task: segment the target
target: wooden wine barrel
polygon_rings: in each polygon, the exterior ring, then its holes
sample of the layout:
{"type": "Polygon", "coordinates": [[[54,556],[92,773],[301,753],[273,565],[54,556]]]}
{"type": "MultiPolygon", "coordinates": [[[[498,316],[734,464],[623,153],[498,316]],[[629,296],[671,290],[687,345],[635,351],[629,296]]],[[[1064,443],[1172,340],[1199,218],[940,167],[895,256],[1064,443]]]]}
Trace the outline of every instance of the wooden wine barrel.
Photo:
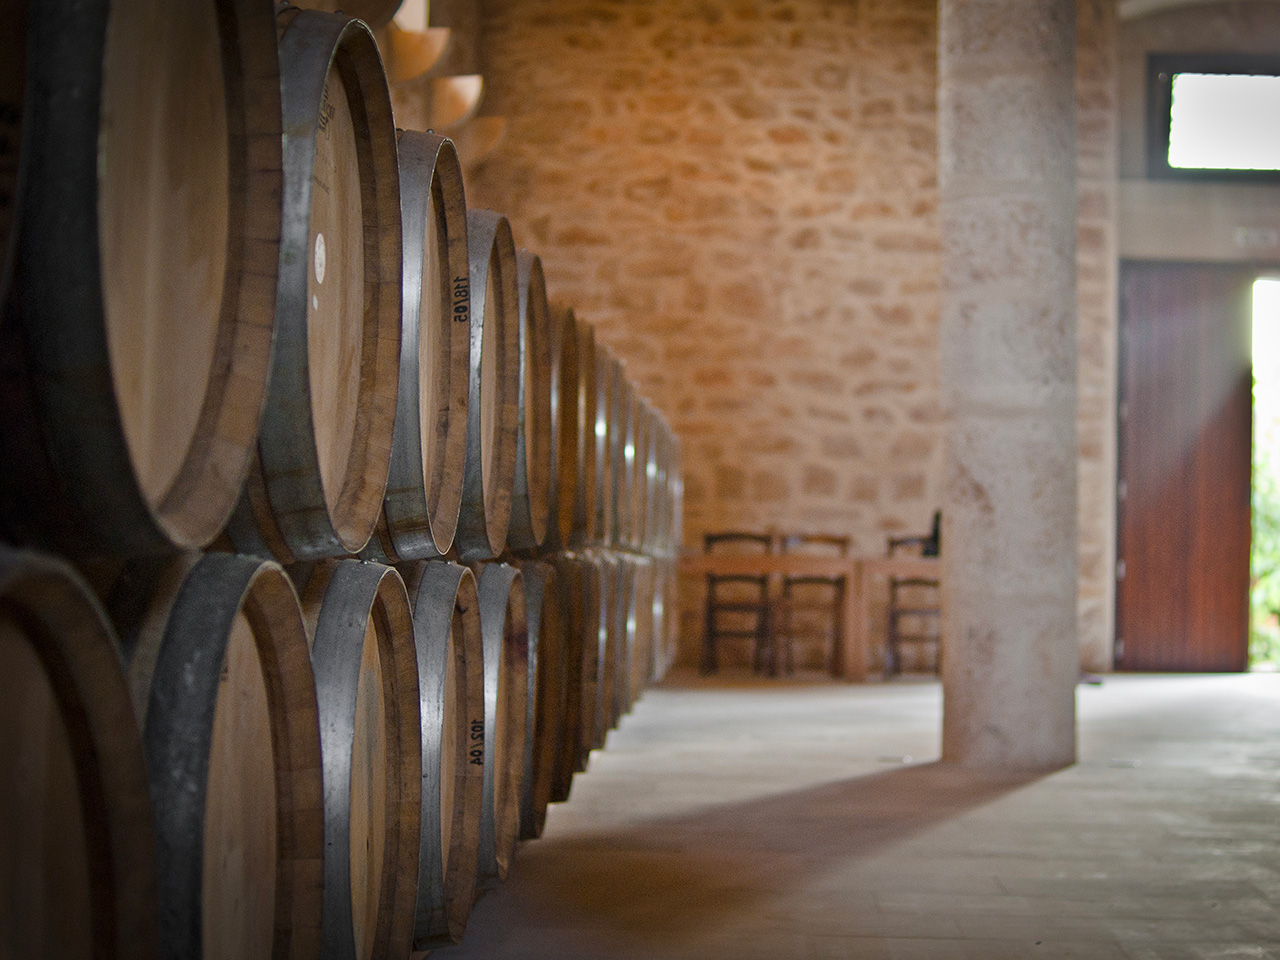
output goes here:
{"type": "Polygon", "coordinates": [[[551,397],[554,372],[551,355],[552,343],[545,280],[540,258],[524,249],[516,251],[519,298],[519,376],[517,442],[509,542],[511,550],[528,553],[540,547],[547,538],[551,512],[550,493],[551,476],[554,470],[552,455],[551,397]]]}
{"type": "Polygon", "coordinates": [[[655,555],[666,556],[669,552],[670,540],[673,529],[672,507],[673,503],[672,477],[670,471],[672,452],[672,435],[660,414],[657,421],[656,467],[655,488],[655,507],[653,551],[655,555]]]}
{"type": "Polygon", "coordinates": [[[569,548],[573,539],[575,502],[578,496],[578,420],[579,416],[578,371],[578,338],[577,321],[571,308],[557,306],[550,309],[552,338],[552,459],[553,468],[548,496],[552,507],[547,538],[543,550],[548,553],[569,548]]]}
{"type": "Polygon", "coordinates": [[[661,551],[664,518],[665,468],[666,442],[661,419],[656,410],[653,422],[653,469],[651,510],[648,553],[657,556],[661,551]]]}
{"type": "Polygon", "coordinates": [[[667,653],[666,636],[669,615],[674,614],[674,608],[668,608],[667,599],[669,593],[665,561],[651,557],[651,583],[649,603],[652,619],[652,629],[651,680],[655,681],[663,676],[668,665],[665,658],[667,653]]]}
{"type": "Polygon", "coordinates": [[[668,557],[675,558],[681,552],[683,541],[683,508],[684,498],[683,461],[682,445],[678,437],[672,432],[671,498],[670,541],[668,545],[668,557]]]}
{"type": "Polygon", "coordinates": [[[647,557],[634,557],[632,561],[631,587],[628,602],[628,646],[630,650],[629,709],[655,677],[654,660],[654,562],[647,557]]]}
{"type": "Polygon", "coordinates": [[[484,564],[478,578],[481,629],[484,640],[485,708],[485,767],[478,864],[478,885],[481,890],[492,888],[505,879],[514,855],[520,829],[520,801],[523,775],[529,665],[527,620],[523,585],[518,568],[505,564],[484,564]]]}
{"type": "Polygon", "coordinates": [[[635,654],[635,611],[634,607],[637,560],[633,555],[619,553],[616,558],[617,572],[615,583],[617,592],[615,620],[618,637],[615,652],[615,666],[614,695],[612,704],[613,726],[617,726],[621,719],[631,708],[636,694],[633,684],[633,661],[635,654]]]}
{"type": "Polygon", "coordinates": [[[238,550],[288,562],[354,553],[366,546],[380,514],[388,475],[399,380],[402,255],[400,196],[395,135],[386,80],[374,39],[365,24],[340,15],[287,8],[280,14],[285,180],[275,347],[255,466],[227,533],[238,550]]]}
{"type": "Polygon", "coordinates": [[[480,631],[484,638],[484,800],[480,810],[480,851],[476,882],[481,890],[489,890],[506,879],[520,834],[520,800],[525,760],[526,719],[529,689],[529,631],[525,611],[525,591],[518,568],[505,563],[487,563],[479,565],[480,631]]]}
{"type": "Polygon", "coordinates": [[[618,394],[616,400],[616,417],[617,429],[614,446],[615,473],[614,498],[616,520],[613,541],[614,549],[631,550],[635,549],[632,491],[635,480],[635,436],[634,413],[637,398],[634,384],[627,379],[624,366],[619,363],[618,394]]]}
{"type": "Polygon", "coordinates": [[[597,541],[598,464],[597,457],[597,366],[594,328],[584,320],[577,319],[577,389],[578,395],[576,431],[576,484],[573,514],[573,528],[569,544],[574,548],[582,548],[597,541]]]}
{"type": "Polygon", "coordinates": [[[117,587],[113,609],[120,610],[121,585],[146,600],[135,606],[136,621],[120,623],[135,702],[145,707],[144,740],[158,832],[162,955],[167,957],[240,958],[313,958],[319,956],[325,833],[317,700],[305,628],[294,589],[278,564],[226,554],[189,554],[143,577],[135,566],[117,587]]]}
{"type": "Polygon", "coordinates": [[[654,601],[655,635],[654,673],[655,679],[660,678],[674,662],[677,648],[679,607],[677,593],[677,574],[675,562],[670,559],[662,558],[654,561],[654,601]]]}
{"type": "Polygon", "coordinates": [[[646,553],[651,556],[657,551],[660,504],[659,484],[660,478],[659,461],[662,441],[661,424],[656,408],[651,408],[649,417],[648,458],[647,470],[649,474],[648,481],[648,500],[646,524],[646,553]]]}
{"type": "MultiPolygon", "coordinates": [[[[137,554],[209,544],[226,522],[245,480],[266,392],[276,294],[280,228],[281,142],[280,78],[271,6],[256,0],[54,0],[37,6],[10,2],[8,9],[31,9],[29,83],[20,139],[26,167],[41,174],[25,178],[21,234],[15,256],[13,312],[5,321],[5,416],[0,428],[0,525],[9,539],[47,545],[76,557],[137,554]]],[[[4,74],[19,66],[21,45],[4,29],[4,74]]]]}
{"type": "Polygon", "coordinates": [[[632,549],[640,553],[647,553],[649,548],[649,529],[652,495],[652,480],[654,471],[652,463],[652,439],[650,406],[647,400],[637,393],[633,411],[633,428],[634,444],[631,492],[632,540],[632,549]]]}
{"type": "Polygon", "coordinates": [[[525,747],[520,808],[520,839],[532,839],[541,836],[551,796],[564,717],[566,664],[560,588],[555,568],[546,562],[529,561],[521,564],[528,632],[529,679],[525,747]]]}
{"type": "Polygon", "coordinates": [[[4,955],[19,960],[58,957],[152,958],[158,955],[155,840],[143,749],[113,633],[88,589],[65,563],[42,555],[0,546],[0,784],[0,903],[5,904],[4,955]]]}
{"type": "Polygon", "coordinates": [[[550,790],[550,802],[562,802],[568,799],[574,774],[584,768],[580,746],[583,736],[583,688],[586,645],[583,627],[589,583],[580,571],[582,561],[579,555],[560,553],[550,559],[555,570],[562,615],[561,621],[563,650],[564,696],[550,790]]]}
{"type": "Polygon", "coordinates": [[[6,38],[6,57],[0,63],[0,305],[7,297],[16,233],[16,227],[26,167],[22,145],[27,79],[27,24],[29,3],[24,0],[11,0],[0,6],[0,35],[6,38]]]}
{"type": "Polygon", "coordinates": [[[466,457],[462,503],[455,548],[462,561],[473,562],[497,557],[506,547],[512,508],[512,492],[515,470],[519,380],[519,307],[516,254],[510,226],[505,217],[490,210],[468,211],[468,241],[470,272],[471,331],[470,382],[466,457]]]}
{"type": "Polygon", "coordinates": [[[658,551],[665,557],[675,557],[679,552],[682,539],[682,522],[683,482],[681,470],[681,445],[674,433],[668,426],[665,431],[663,510],[663,537],[658,551]]]}
{"type": "Polygon", "coordinates": [[[412,941],[417,895],[421,819],[422,757],[418,674],[412,615],[404,582],[393,568],[354,560],[328,560],[317,565],[303,592],[303,609],[313,638],[311,651],[319,706],[324,779],[325,850],[322,949],[325,957],[363,959],[407,956],[412,941]]]}
{"type": "Polygon", "coordinates": [[[620,584],[623,562],[618,555],[604,551],[595,551],[592,556],[599,571],[601,632],[603,636],[597,718],[593,748],[604,748],[608,732],[616,726],[621,714],[619,707],[622,678],[621,662],[624,654],[622,646],[623,638],[620,613],[622,608],[620,584]]]}
{"type": "Polygon", "coordinates": [[[444,556],[452,546],[458,522],[465,460],[470,361],[470,291],[463,178],[454,144],[436,134],[401,131],[398,146],[403,242],[403,314],[396,416],[385,499],[374,537],[361,556],[386,562],[444,556]]]}
{"type": "Polygon", "coordinates": [[[574,700],[578,716],[574,740],[575,773],[586,769],[591,751],[603,744],[607,730],[605,703],[605,685],[608,680],[609,655],[607,623],[608,597],[608,570],[602,562],[603,554],[593,551],[573,555],[564,572],[570,584],[566,593],[567,629],[574,639],[571,655],[580,654],[575,665],[579,675],[569,685],[568,700],[574,700]]]}
{"type": "Polygon", "coordinates": [[[567,573],[571,580],[569,615],[569,629],[580,638],[575,645],[581,652],[577,666],[579,672],[576,695],[578,715],[574,770],[579,773],[586,769],[591,751],[603,744],[607,731],[604,707],[604,688],[608,666],[607,647],[607,570],[603,569],[598,553],[576,555],[567,573]]]}
{"type": "Polygon", "coordinates": [[[594,355],[596,396],[593,453],[595,465],[595,486],[594,501],[595,507],[594,538],[590,545],[597,547],[607,547],[612,544],[616,515],[614,496],[615,467],[614,452],[616,433],[616,399],[619,386],[619,365],[611,352],[602,344],[597,342],[594,355]]]}
{"type": "Polygon", "coordinates": [[[413,948],[418,951],[461,941],[475,900],[484,773],[484,692],[483,647],[475,578],[469,568],[440,560],[400,565],[412,604],[421,698],[422,736],[421,828],[413,948]]]}

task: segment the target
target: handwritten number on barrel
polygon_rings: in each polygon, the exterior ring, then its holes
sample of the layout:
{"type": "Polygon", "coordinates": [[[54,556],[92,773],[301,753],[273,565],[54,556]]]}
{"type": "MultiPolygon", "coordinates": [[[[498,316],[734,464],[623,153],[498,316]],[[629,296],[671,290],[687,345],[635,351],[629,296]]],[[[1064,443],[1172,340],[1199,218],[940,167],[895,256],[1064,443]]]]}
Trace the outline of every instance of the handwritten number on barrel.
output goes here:
{"type": "Polygon", "coordinates": [[[453,307],[454,321],[467,321],[469,317],[469,277],[455,277],[453,281],[453,293],[454,303],[453,307]]]}

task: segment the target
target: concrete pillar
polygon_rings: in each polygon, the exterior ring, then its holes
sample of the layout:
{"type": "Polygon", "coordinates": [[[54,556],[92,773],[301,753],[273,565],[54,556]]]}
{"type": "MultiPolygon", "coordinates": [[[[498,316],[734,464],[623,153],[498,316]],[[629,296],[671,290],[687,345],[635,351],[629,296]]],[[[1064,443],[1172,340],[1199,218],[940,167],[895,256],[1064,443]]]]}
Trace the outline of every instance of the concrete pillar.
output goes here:
{"type": "Polygon", "coordinates": [[[1071,0],[941,0],[939,51],[939,164],[943,252],[941,340],[942,395],[948,418],[943,540],[944,616],[944,760],[968,766],[1055,770],[1075,760],[1075,687],[1079,666],[1077,635],[1077,511],[1075,3],[1071,0]]]}

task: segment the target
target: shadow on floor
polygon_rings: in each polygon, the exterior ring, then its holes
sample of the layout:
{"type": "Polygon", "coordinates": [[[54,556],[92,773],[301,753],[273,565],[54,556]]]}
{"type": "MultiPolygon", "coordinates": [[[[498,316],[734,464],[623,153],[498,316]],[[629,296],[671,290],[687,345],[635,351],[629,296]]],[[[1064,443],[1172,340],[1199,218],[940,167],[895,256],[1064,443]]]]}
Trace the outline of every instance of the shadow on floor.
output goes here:
{"type": "Polygon", "coordinates": [[[808,878],[851,864],[1032,783],[1040,775],[996,776],[934,763],[887,771],[790,793],[722,806],[685,816],[654,820],[623,831],[544,839],[524,846],[510,882],[493,907],[506,915],[498,922],[509,927],[592,927],[653,945],[684,940],[691,932],[733,923],[736,918],[754,916],[762,903],[808,878]]]}

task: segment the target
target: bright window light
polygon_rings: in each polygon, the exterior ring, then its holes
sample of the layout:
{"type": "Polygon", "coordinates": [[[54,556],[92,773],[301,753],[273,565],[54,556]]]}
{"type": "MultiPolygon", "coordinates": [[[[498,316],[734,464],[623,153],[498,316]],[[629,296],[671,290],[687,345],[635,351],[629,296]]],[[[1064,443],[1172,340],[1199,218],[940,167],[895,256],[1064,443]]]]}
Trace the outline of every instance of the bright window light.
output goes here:
{"type": "Polygon", "coordinates": [[[1173,78],[1168,163],[1170,167],[1183,169],[1280,170],[1280,125],[1273,119],[1280,115],[1280,77],[1231,74],[1178,73],[1173,78]]]}

